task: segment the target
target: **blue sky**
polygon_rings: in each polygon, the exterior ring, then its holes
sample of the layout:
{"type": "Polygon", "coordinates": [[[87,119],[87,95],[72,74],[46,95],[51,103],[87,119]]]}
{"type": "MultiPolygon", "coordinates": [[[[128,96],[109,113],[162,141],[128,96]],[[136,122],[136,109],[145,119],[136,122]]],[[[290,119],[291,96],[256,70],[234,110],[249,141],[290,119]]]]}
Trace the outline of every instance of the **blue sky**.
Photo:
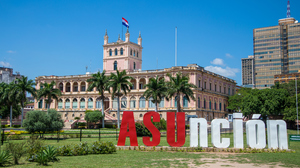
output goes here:
{"type": "MultiPolygon", "coordinates": [[[[129,0],[112,1],[96,0],[68,0],[63,1],[29,0],[0,0],[0,66],[8,66],[33,80],[36,76],[51,75],[71,75],[84,74],[88,65],[88,71],[95,72],[103,69],[103,37],[107,28],[110,42],[114,42],[122,32],[121,17],[127,18],[130,26],[131,41],[136,42],[140,30],[143,40],[143,70],[168,68],[175,65],[175,46],[175,27],[178,26],[178,66],[184,66],[188,64],[195,63],[210,70],[235,80],[241,86],[241,59],[253,54],[253,29],[257,28],[278,25],[278,19],[286,17],[287,0],[231,0],[227,1],[221,0],[207,1],[193,0],[183,1],[169,1],[165,0],[155,1],[143,0],[139,1],[129,0]]],[[[300,20],[299,0],[291,0],[291,16],[300,20]]]]}

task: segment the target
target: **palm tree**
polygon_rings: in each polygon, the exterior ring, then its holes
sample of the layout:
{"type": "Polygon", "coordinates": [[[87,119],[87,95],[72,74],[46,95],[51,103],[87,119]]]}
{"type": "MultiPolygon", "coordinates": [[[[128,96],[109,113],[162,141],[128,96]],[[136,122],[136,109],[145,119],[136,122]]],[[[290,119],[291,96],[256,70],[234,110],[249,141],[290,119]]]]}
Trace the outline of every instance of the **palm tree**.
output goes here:
{"type": "MultiPolygon", "coordinates": [[[[96,88],[99,92],[102,105],[102,115],[104,116],[104,100],[105,98],[104,93],[105,91],[109,91],[108,83],[109,81],[109,77],[107,76],[105,76],[105,69],[102,73],[98,72],[98,73],[92,75],[92,78],[88,79],[87,82],[92,82],[92,84],[88,86],[88,91],[92,91],[96,86],[96,88]]],[[[104,128],[104,117],[102,119],[102,128],[104,128]]]]}
{"type": "Polygon", "coordinates": [[[36,97],[36,90],[33,86],[35,85],[35,82],[32,80],[30,79],[29,81],[27,77],[22,76],[22,78],[21,79],[17,79],[17,84],[16,86],[20,92],[21,96],[21,100],[22,114],[21,123],[21,127],[23,127],[23,118],[24,114],[23,112],[25,104],[23,103],[25,103],[27,98],[26,97],[26,92],[30,93],[33,97],[36,97]]]}
{"type": "Polygon", "coordinates": [[[13,107],[16,103],[17,105],[21,98],[21,94],[20,92],[14,83],[14,82],[9,83],[11,84],[3,84],[2,86],[3,88],[1,89],[2,91],[1,99],[6,105],[10,106],[10,127],[12,127],[12,117],[13,107]]]}
{"type": "Polygon", "coordinates": [[[169,80],[171,81],[167,82],[168,90],[168,97],[170,98],[174,96],[176,97],[177,107],[176,113],[175,114],[175,119],[178,111],[179,112],[181,108],[180,105],[180,96],[183,95],[185,96],[189,103],[191,98],[193,100],[195,101],[194,92],[193,94],[192,88],[196,88],[198,87],[193,84],[189,83],[189,77],[185,75],[184,75],[181,72],[177,73],[175,77],[172,77],[171,73],[166,75],[171,79],[169,80]]]}
{"type": "Polygon", "coordinates": [[[120,128],[120,115],[119,100],[122,95],[123,95],[122,92],[124,92],[124,95],[127,95],[127,92],[130,92],[130,87],[132,87],[132,83],[128,80],[134,79],[132,77],[128,76],[126,76],[126,71],[124,70],[121,72],[120,73],[117,69],[116,74],[112,73],[111,72],[110,78],[110,82],[109,80],[108,86],[112,88],[112,99],[114,99],[114,96],[117,96],[117,110],[118,124],[118,128],[120,128]]]}
{"type": "MultiPolygon", "coordinates": [[[[61,96],[61,91],[58,89],[53,87],[57,84],[53,81],[50,84],[46,83],[41,83],[42,87],[38,92],[38,99],[40,99],[42,97],[47,97],[47,101],[46,99],[48,105],[48,109],[49,109],[51,104],[52,100],[51,101],[52,98],[57,100],[58,102],[58,96],[61,96]]],[[[48,111],[47,112],[48,114],[48,111]]]]}
{"type": "Polygon", "coordinates": [[[151,100],[155,105],[155,112],[157,112],[157,106],[165,96],[166,97],[168,88],[167,90],[166,84],[164,78],[160,80],[159,79],[157,75],[156,78],[150,78],[150,79],[149,83],[144,86],[148,88],[146,90],[143,95],[143,97],[144,95],[147,101],[151,96],[152,98],[152,100],[151,100]]]}

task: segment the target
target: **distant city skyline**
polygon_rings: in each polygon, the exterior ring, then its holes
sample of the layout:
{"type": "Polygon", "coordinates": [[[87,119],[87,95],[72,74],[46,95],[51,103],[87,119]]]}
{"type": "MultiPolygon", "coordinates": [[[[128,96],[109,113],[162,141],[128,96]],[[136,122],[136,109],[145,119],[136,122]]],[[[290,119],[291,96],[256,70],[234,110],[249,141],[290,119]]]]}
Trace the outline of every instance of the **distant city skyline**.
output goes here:
{"type": "MultiPolygon", "coordinates": [[[[109,42],[117,41],[119,33],[122,37],[122,17],[128,21],[130,26],[129,31],[131,35],[130,40],[136,43],[140,30],[143,41],[143,69],[161,69],[175,66],[175,27],[178,27],[178,55],[177,66],[183,66],[195,63],[208,70],[233,79],[241,86],[241,59],[253,54],[253,29],[278,25],[278,20],[286,17],[287,7],[287,0],[277,1],[266,0],[262,1],[254,0],[249,2],[239,1],[223,1],[219,0],[211,1],[156,1],[152,2],[144,1],[73,1],[69,3],[62,1],[39,1],[35,0],[23,1],[8,1],[0,0],[0,20],[1,24],[0,31],[0,66],[10,67],[31,79],[40,76],[58,75],[56,76],[85,74],[87,65],[90,72],[103,71],[103,65],[103,39],[106,29],[109,36],[109,42]]],[[[291,0],[291,16],[299,20],[300,14],[296,7],[300,5],[299,1],[291,0]]],[[[124,35],[127,28],[123,26],[124,35]]]]}

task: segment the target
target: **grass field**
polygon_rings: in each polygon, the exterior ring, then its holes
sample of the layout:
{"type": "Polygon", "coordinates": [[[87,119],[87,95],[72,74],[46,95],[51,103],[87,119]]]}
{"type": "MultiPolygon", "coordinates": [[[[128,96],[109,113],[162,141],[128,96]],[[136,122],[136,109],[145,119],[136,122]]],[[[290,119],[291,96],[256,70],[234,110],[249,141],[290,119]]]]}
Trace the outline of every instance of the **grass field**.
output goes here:
{"type": "MultiPolygon", "coordinates": [[[[69,156],[59,157],[61,160],[57,163],[50,163],[50,166],[55,167],[132,167],[193,167],[208,166],[205,164],[220,164],[219,167],[230,167],[232,163],[239,164],[241,165],[255,163],[253,166],[267,165],[267,167],[275,167],[279,166],[288,167],[300,167],[300,142],[290,142],[289,149],[293,149],[297,153],[265,153],[243,154],[219,153],[204,153],[174,152],[132,151],[118,151],[113,154],[101,155],[69,156]]],[[[45,143],[50,145],[57,146],[73,143],[79,143],[79,138],[69,138],[71,139],[61,140],[57,144],[57,140],[45,140],[45,143]]],[[[23,158],[20,165],[12,165],[9,167],[39,167],[34,163],[28,162],[23,158]]],[[[117,138],[102,138],[101,141],[110,141],[117,145],[117,138]]],[[[168,146],[165,135],[163,136],[159,145],[160,146],[168,146]]],[[[96,136],[95,138],[82,138],[82,142],[92,142],[98,140],[96,136]]],[[[222,137],[229,137],[231,142],[231,148],[233,145],[232,133],[227,134],[222,134],[222,137]]],[[[143,146],[142,139],[140,136],[138,139],[139,146],[143,146]]],[[[189,136],[187,136],[185,146],[189,147],[189,136]]],[[[288,130],[288,134],[296,134],[296,131],[288,130]]],[[[126,145],[129,145],[129,139],[126,140],[126,145]]],[[[13,140],[16,142],[20,142],[24,140],[13,140]]],[[[209,146],[211,146],[210,141],[210,135],[209,138],[209,146]]],[[[244,137],[245,145],[247,140],[244,137]]]]}

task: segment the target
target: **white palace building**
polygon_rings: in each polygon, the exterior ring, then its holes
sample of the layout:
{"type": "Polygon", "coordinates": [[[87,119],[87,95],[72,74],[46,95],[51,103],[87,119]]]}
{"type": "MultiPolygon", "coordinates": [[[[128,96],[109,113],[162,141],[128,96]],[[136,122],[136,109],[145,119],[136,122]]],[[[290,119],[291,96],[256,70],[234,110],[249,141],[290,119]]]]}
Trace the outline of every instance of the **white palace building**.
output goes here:
{"type": "MultiPolygon", "coordinates": [[[[189,103],[184,96],[181,98],[183,110],[187,115],[196,115],[205,118],[209,121],[215,118],[223,118],[227,116],[228,97],[234,94],[236,89],[236,82],[233,80],[206,70],[202,67],[195,64],[190,64],[186,66],[177,66],[168,68],[151,70],[142,70],[142,52],[143,48],[141,35],[139,35],[137,44],[130,41],[130,34],[127,29],[125,41],[123,41],[119,38],[116,42],[109,43],[107,32],[104,37],[103,54],[103,69],[105,69],[108,76],[111,72],[114,73],[118,69],[119,71],[126,70],[128,75],[134,78],[131,81],[133,85],[130,92],[125,96],[121,97],[121,120],[122,118],[122,111],[134,111],[135,120],[142,120],[145,113],[149,111],[154,111],[154,105],[151,101],[147,100],[142,96],[145,90],[144,85],[148,83],[150,78],[154,78],[157,76],[169,80],[167,76],[168,73],[175,75],[178,72],[189,75],[190,83],[196,84],[197,88],[193,90],[196,101],[191,100],[189,103]]],[[[98,91],[94,90],[90,92],[86,91],[89,85],[87,79],[91,78],[91,74],[83,75],[57,76],[40,76],[35,79],[37,84],[36,88],[40,90],[40,84],[45,82],[49,83],[52,81],[56,81],[56,88],[60,88],[62,95],[58,101],[53,100],[51,107],[62,113],[62,117],[65,121],[65,126],[68,127],[74,122],[74,117],[81,117],[83,120],[86,110],[98,110],[105,109],[105,122],[115,121],[117,117],[117,105],[116,100],[113,100],[108,92],[105,93],[104,107],[101,107],[101,101],[99,97],[98,91]]],[[[175,111],[176,107],[175,97],[168,101],[164,99],[159,105],[158,110],[161,116],[166,119],[166,112],[175,111]]],[[[34,101],[34,108],[37,110],[46,110],[47,105],[44,99],[34,101]]]]}

